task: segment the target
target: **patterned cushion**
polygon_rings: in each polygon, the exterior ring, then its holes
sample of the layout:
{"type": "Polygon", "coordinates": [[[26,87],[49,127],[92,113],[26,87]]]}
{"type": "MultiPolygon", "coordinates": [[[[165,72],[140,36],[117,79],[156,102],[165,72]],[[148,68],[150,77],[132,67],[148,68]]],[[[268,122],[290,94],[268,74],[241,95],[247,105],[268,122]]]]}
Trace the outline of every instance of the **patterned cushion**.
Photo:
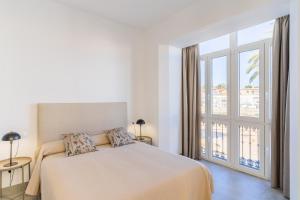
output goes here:
{"type": "Polygon", "coordinates": [[[66,156],[72,156],[89,152],[93,152],[96,151],[96,147],[95,145],[89,136],[90,135],[88,135],[84,133],[75,133],[73,134],[68,134],[64,135],[64,142],[66,151],[65,152],[66,156]]]}
{"type": "Polygon", "coordinates": [[[110,142],[113,147],[118,147],[120,146],[129,144],[134,143],[133,139],[130,136],[125,128],[117,128],[113,129],[105,131],[105,132],[107,135],[110,142]]]}

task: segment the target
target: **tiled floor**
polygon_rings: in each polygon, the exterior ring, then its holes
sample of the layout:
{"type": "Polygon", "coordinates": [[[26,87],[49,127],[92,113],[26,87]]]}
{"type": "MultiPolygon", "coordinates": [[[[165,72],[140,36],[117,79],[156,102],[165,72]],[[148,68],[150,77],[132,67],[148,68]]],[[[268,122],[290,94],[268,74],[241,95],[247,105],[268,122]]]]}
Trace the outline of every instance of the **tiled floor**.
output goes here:
{"type": "Polygon", "coordinates": [[[39,198],[37,197],[32,197],[24,195],[23,197],[24,186],[23,188],[21,183],[18,185],[10,187],[12,188],[7,188],[3,190],[3,194],[2,199],[0,196],[0,200],[39,200],[39,198]]]}
{"type": "Polygon", "coordinates": [[[224,167],[205,161],[200,161],[210,169],[214,177],[214,181],[215,191],[213,195],[213,200],[286,200],[279,191],[272,189],[269,182],[243,173],[232,170],[228,168],[224,167]]]}

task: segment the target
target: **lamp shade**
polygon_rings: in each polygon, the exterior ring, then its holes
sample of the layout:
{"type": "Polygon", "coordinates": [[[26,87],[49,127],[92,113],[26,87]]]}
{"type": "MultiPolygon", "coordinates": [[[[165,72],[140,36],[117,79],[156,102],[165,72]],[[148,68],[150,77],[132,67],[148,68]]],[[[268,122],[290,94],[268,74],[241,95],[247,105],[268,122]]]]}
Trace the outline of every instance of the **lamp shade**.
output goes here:
{"type": "Polygon", "coordinates": [[[136,124],[140,125],[144,125],[145,123],[146,122],[142,119],[138,119],[136,122],[136,124]]]}
{"type": "Polygon", "coordinates": [[[8,141],[17,140],[21,139],[21,137],[19,133],[15,132],[8,132],[10,133],[6,133],[2,138],[2,141],[8,141]]]}

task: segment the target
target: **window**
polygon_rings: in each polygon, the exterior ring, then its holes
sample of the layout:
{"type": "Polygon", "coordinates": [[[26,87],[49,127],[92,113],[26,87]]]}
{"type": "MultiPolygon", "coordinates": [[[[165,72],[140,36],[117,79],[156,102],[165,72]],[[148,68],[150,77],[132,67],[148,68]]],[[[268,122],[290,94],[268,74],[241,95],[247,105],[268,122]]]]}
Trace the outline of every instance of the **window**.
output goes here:
{"type": "Polygon", "coordinates": [[[228,49],[230,45],[230,39],[229,41],[230,35],[228,34],[208,41],[201,43],[200,44],[200,54],[202,55],[210,53],[215,52],[226,49],[228,49]]]}
{"type": "Polygon", "coordinates": [[[260,143],[260,136],[259,138],[260,131],[258,128],[252,127],[243,126],[239,126],[239,134],[240,146],[239,144],[240,150],[239,161],[240,165],[251,168],[257,170],[261,169],[260,168],[260,147],[259,149],[260,143]]]}
{"type": "Polygon", "coordinates": [[[237,32],[238,40],[238,46],[255,42],[267,39],[271,39],[273,35],[273,29],[275,21],[276,20],[272,20],[258,25],[241,30],[237,32]]]}
{"type": "Polygon", "coordinates": [[[212,114],[215,115],[227,115],[227,64],[227,56],[222,56],[224,57],[213,58],[212,61],[212,92],[211,90],[212,96],[212,114]]]}
{"type": "Polygon", "coordinates": [[[223,160],[227,160],[228,159],[227,134],[227,125],[223,123],[213,122],[212,125],[212,131],[211,129],[212,135],[212,156],[215,158],[223,160]]]}
{"type": "Polygon", "coordinates": [[[259,48],[254,50],[246,51],[239,53],[239,115],[246,117],[252,117],[259,118],[259,65],[260,61],[259,48]]]}
{"type": "Polygon", "coordinates": [[[262,177],[267,177],[266,170],[269,161],[265,151],[266,145],[266,138],[270,137],[269,129],[270,131],[269,116],[271,112],[270,106],[271,78],[271,41],[273,30],[274,21],[270,21],[265,23],[223,36],[200,44],[201,97],[201,109],[202,113],[201,134],[201,153],[205,159],[231,167],[247,173],[262,177]]]}

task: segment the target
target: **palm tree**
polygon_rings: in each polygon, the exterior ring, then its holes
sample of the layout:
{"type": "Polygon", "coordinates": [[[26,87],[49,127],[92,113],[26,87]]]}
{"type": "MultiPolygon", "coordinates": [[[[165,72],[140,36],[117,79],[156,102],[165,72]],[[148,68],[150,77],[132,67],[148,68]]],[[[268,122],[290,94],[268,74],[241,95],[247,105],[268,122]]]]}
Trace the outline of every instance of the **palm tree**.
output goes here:
{"type": "Polygon", "coordinates": [[[254,80],[258,77],[259,73],[259,54],[257,53],[258,54],[254,54],[248,61],[248,65],[249,63],[247,70],[246,68],[246,73],[248,74],[252,73],[251,74],[249,81],[249,84],[253,83],[254,80]]]}
{"type": "Polygon", "coordinates": [[[216,86],[216,89],[221,90],[226,89],[226,85],[223,83],[219,84],[216,86]]]}
{"type": "Polygon", "coordinates": [[[245,85],[245,88],[249,89],[253,88],[253,86],[249,84],[250,85],[245,85]]]}

